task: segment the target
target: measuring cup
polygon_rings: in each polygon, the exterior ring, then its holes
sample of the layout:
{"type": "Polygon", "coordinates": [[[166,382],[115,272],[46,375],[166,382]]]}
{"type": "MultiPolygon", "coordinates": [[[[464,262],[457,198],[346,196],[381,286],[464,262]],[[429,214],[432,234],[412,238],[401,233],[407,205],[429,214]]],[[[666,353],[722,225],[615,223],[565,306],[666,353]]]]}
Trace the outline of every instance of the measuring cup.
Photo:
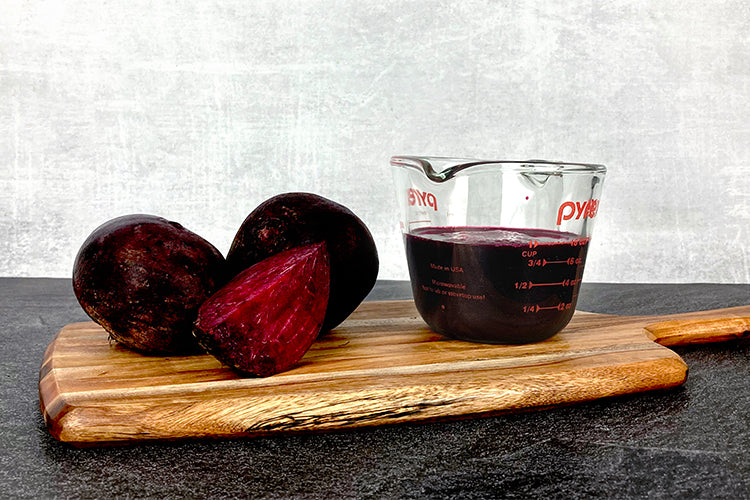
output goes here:
{"type": "Polygon", "coordinates": [[[457,339],[486,343],[526,343],[544,340],[562,330],[574,313],[594,221],[598,213],[600,196],[606,169],[603,165],[538,161],[496,161],[437,157],[393,156],[391,161],[414,300],[421,316],[435,332],[457,339]]]}

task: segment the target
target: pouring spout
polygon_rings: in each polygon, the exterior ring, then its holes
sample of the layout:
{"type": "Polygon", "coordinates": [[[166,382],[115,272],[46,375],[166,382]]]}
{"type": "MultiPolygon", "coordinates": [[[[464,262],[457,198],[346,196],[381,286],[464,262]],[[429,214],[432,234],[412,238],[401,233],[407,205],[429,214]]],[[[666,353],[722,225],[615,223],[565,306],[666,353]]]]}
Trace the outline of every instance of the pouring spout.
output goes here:
{"type": "Polygon", "coordinates": [[[465,170],[473,166],[488,163],[487,161],[447,157],[430,157],[408,156],[392,156],[390,165],[417,169],[422,172],[426,177],[435,182],[444,182],[449,180],[455,176],[458,172],[465,170]]]}

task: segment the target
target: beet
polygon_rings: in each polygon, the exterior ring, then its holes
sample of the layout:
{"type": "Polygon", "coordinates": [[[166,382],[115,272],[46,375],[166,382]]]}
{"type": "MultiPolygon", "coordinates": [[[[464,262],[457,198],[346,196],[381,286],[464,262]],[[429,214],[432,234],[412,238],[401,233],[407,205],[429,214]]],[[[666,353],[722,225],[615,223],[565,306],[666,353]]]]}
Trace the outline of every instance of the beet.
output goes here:
{"type": "Polygon", "coordinates": [[[227,261],[231,274],[236,274],[270,256],[295,247],[321,242],[325,242],[329,254],[330,270],[330,294],[326,314],[321,331],[325,332],[339,325],[362,301],[374,286],[377,276],[379,265],[377,250],[371,234],[363,222],[347,208],[335,202],[317,195],[308,193],[284,193],[276,196],[264,202],[248,215],[237,232],[227,256],[227,261]]]}
{"type": "Polygon", "coordinates": [[[299,361],[320,333],[329,297],[329,264],[324,242],[311,245],[294,248],[265,259],[242,272],[210,298],[201,306],[195,325],[194,334],[203,348],[225,364],[244,374],[267,376],[289,369],[299,361]]]}
{"type": "Polygon", "coordinates": [[[225,259],[218,250],[207,241],[179,224],[153,215],[135,214],[114,218],[95,229],[82,245],[75,260],[73,272],[73,287],[75,295],[84,311],[107,331],[112,338],[129,348],[148,353],[166,354],[192,351],[198,348],[192,333],[192,326],[200,305],[225,283],[227,275],[225,259]]]}

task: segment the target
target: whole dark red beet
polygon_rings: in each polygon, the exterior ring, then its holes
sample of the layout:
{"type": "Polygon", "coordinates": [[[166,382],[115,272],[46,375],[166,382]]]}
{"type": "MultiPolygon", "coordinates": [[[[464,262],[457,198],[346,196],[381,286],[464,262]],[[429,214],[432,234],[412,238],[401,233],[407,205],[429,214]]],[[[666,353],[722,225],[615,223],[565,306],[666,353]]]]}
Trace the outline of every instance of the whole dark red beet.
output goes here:
{"type": "Polygon", "coordinates": [[[227,256],[227,262],[233,275],[268,257],[291,248],[318,242],[325,242],[329,253],[330,271],[330,295],[322,332],[326,332],[340,324],[362,301],[374,286],[378,274],[379,262],[377,251],[373,238],[365,224],[352,212],[342,205],[318,195],[307,193],[284,193],[265,201],[249,214],[237,232],[227,256]]]}
{"type": "Polygon", "coordinates": [[[203,348],[228,366],[242,373],[261,376],[266,376],[287,370],[299,361],[319,334],[327,306],[329,289],[329,264],[324,242],[281,252],[252,266],[241,273],[207,300],[200,308],[195,324],[194,334],[203,348]]]}
{"type": "Polygon", "coordinates": [[[153,215],[135,214],[116,218],[101,225],[86,239],[75,260],[73,274],[74,293],[85,312],[105,329],[115,340],[132,349],[149,353],[169,354],[194,350],[198,347],[192,334],[192,324],[196,317],[199,306],[226,281],[226,263],[220,252],[206,240],[176,223],[153,215]]]}

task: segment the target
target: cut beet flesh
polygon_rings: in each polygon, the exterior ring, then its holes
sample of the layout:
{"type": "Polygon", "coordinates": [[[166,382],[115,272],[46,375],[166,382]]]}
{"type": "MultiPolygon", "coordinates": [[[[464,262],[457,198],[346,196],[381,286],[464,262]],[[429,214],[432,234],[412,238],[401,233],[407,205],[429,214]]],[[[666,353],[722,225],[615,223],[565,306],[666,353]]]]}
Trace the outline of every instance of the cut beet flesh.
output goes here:
{"type": "Polygon", "coordinates": [[[326,332],[343,322],[363,300],[374,286],[378,274],[379,262],[376,245],[370,232],[362,220],[346,207],[329,199],[310,193],[291,192],[278,195],[265,201],[249,214],[237,232],[227,256],[227,263],[233,275],[266,258],[291,248],[325,241],[329,255],[330,275],[330,295],[322,332],[326,332]]]}
{"type": "Polygon", "coordinates": [[[194,334],[202,346],[222,362],[240,372],[260,376],[267,376],[289,369],[299,361],[319,334],[328,303],[330,277],[328,255],[324,242],[291,249],[268,258],[245,270],[212,296],[201,306],[195,325],[194,334]]]}

